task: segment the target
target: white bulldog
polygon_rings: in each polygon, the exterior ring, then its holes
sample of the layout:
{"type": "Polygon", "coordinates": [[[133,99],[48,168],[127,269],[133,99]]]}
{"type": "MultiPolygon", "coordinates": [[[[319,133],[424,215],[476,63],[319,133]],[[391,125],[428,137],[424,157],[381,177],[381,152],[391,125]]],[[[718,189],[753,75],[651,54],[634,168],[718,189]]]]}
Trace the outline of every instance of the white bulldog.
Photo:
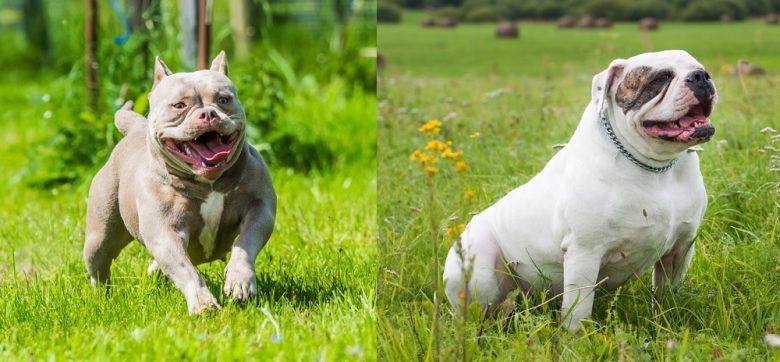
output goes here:
{"type": "Polygon", "coordinates": [[[670,50],[614,60],[607,69],[593,77],[592,98],[568,144],[554,156],[540,173],[473,218],[462,234],[460,242],[465,266],[455,245],[449,252],[443,274],[447,297],[454,307],[474,301],[485,307],[499,303],[515,288],[530,291],[548,290],[555,294],[563,293],[561,318],[564,326],[571,332],[577,332],[581,320],[591,315],[595,285],[615,288],[642,275],[653,264],[653,284],[657,291],[680,284],[694,253],[694,239],[706,208],[707,200],[697,154],[688,150],[691,146],[708,141],[715,132],[708,119],[717,100],[716,90],[705,68],[685,51],[670,50]],[[463,273],[473,267],[468,286],[463,273]]]}

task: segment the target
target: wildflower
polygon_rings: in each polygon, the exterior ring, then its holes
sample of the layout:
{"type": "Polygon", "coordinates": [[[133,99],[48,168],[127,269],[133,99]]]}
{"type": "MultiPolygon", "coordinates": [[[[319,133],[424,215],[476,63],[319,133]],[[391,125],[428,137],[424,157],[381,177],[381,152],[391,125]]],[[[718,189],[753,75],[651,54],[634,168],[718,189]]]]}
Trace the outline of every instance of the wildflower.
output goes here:
{"type": "Polygon", "coordinates": [[[462,223],[459,224],[457,224],[450,228],[447,228],[445,234],[449,237],[454,239],[455,238],[459,237],[463,232],[466,226],[462,223]]]}
{"type": "Polygon", "coordinates": [[[464,195],[464,199],[469,200],[471,200],[474,196],[474,192],[471,190],[467,190],[464,195]]]}
{"type": "Polygon", "coordinates": [[[463,151],[458,151],[454,152],[450,149],[449,148],[445,150],[441,153],[441,157],[447,158],[452,160],[456,160],[456,161],[461,159],[463,155],[463,151]]]}
{"type": "Polygon", "coordinates": [[[475,138],[477,138],[481,136],[481,133],[479,132],[475,132],[471,134],[467,137],[474,139],[475,138]]]}
{"type": "Polygon", "coordinates": [[[436,156],[430,155],[420,150],[415,150],[410,157],[411,160],[416,161],[422,164],[429,163],[436,163],[438,160],[436,156]]]}
{"type": "Polygon", "coordinates": [[[427,143],[425,149],[429,150],[443,153],[450,150],[449,149],[448,145],[439,140],[432,140],[427,143]]]}
{"type": "Polygon", "coordinates": [[[441,123],[439,120],[433,119],[427,122],[420,127],[417,130],[423,132],[429,135],[434,135],[439,133],[441,129],[441,123]]]}
{"type": "Polygon", "coordinates": [[[455,166],[456,170],[459,172],[467,171],[468,170],[468,166],[465,161],[461,161],[458,161],[455,166]]]}
{"type": "Polygon", "coordinates": [[[428,167],[425,167],[424,172],[429,175],[432,175],[438,172],[438,169],[434,167],[430,166],[426,166],[428,167]]]}

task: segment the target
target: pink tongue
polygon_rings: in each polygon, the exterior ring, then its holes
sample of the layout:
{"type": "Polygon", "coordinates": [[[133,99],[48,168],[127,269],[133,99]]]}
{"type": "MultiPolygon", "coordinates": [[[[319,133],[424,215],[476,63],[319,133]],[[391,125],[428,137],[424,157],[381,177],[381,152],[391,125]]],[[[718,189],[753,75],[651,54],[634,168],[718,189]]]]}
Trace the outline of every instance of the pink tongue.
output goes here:
{"type": "Polygon", "coordinates": [[[651,127],[645,128],[647,133],[655,137],[673,138],[679,141],[684,142],[688,141],[689,137],[695,132],[695,123],[700,122],[705,124],[709,122],[705,116],[701,115],[696,115],[692,116],[686,116],[677,121],[678,127],[677,127],[671,123],[665,123],[657,124],[651,127]]]}
{"type": "Polygon", "coordinates": [[[682,127],[692,127],[695,121],[705,121],[708,119],[702,115],[697,115],[695,116],[686,116],[682,118],[678,121],[678,124],[682,127]]]}
{"type": "Polygon", "coordinates": [[[205,161],[212,162],[220,160],[227,157],[230,151],[230,145],[222,143],[218,137],[213,137],[204,144],[195,142],[191,142],[189,143],[193,150],[205,161]]]}

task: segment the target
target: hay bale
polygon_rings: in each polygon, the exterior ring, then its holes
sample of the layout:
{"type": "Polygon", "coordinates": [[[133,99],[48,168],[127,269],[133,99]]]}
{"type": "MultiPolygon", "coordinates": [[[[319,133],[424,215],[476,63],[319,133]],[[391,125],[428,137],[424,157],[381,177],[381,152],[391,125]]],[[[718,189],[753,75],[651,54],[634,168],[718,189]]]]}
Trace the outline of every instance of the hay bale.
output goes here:
{"type": "Polygon", "coordinates": [[[590,15],[586,15],[579,19],[577,26],[581,28],[593,28],[595,27],[596,19],[590,15]]]}
{"type": "Polygon", "coordinates": [[[733,15],[728,13],[725,13],[720,15],[720,22],[723,23],[730,23],[734,21],[734,17],[733,15]]]}
{"type": "Polygon", "coordinates": [[[612,23],[610,19],[608,18],[602,17],[596,19],[594,25],[597,28],[610,28],[612,27],[612,23]]]}
{"type": "Polygon", "coordinates": [[[656,19],[651,17],[647,17],[642,19],[639,21],[639,29],[645,31],[654,31],[659,29],[660,25],[659,21],[656,19]]]}
{"type": "Polygon", "coordinates": [[[745,60],[739,60],[736,65],[736,66],[731,69],[730,73],[731,75],[748,76],[756,76],[763,75],[766,73],[764,69],[758,66],[751,64],[745,60]]]}
{"type": "Polygon", "coordinates": [[[571,28],[575,27],[576,23],[575,19],[573,17],[569,16],[564,16],[560,18],[559,18],[556,23],[558,28],[571,28]]]}
{"type": "Polygon", "coordinates": [[[437,26],[440,27],[449,28],[453,28],[457,27],[458,23],[457,19],[450,17],[445,16],[445,17],[440,18],[437,23],[437,26]]]}
{"type": "Polygon", "coordinates": [[[519,30],[517,24],[513,22],[509,21],[499,21],[496,26],[495,33],[496,38],[519,38],[519,30]]]}
{"type": "Polygon", "coordinates": [[[434,19],[429,17],[426,17],[421,21],[420,26],[424,28],[435,27],[436,25],[436,23],[434,19]]]}

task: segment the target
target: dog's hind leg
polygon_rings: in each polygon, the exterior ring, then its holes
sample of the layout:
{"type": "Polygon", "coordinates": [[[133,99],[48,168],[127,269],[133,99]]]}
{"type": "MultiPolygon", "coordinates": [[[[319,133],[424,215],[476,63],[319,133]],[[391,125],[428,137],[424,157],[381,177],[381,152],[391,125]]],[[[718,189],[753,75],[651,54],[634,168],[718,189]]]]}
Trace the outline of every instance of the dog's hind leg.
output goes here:
{"type": "Polygon", "coordinates": [[[445,263],[443,276],[445,287],[445,291],[451,305],[457,308],[462,308],[464,303],[468,304],[475,300],[483,307],[497,306],[506,298],[507,294],[518,287],[512,273],[508,270],[497,242],[487,226],[473,220],[462,234],[459,242],[462,247],[459,253],[456,243],[450,250],[445,263]],[[471,274],[467,285],[466,279],[471,274]]]}
{"type": "Polygon", "coordinates": [[[117,194],[116,178],[109,177],[105,168],[99,171],[93,180],[89,193],[86,228],[85,243],[83,253],[84,260],[93,284],[105,283],[109,280],[112,261],[118,256],[121,251],[133,238],[125,227],[120,215],[117,194]]]}
{"type": "Polygon", "coordinates": [[[683,280],[691,261],[695,251],[695,241],[683,239],[678,241],[669,253],[663,256],[656,262],[653,272],[653,286],[658,297],[667,290],[670,286],[673,288],[678,286],[683,280]]]}

